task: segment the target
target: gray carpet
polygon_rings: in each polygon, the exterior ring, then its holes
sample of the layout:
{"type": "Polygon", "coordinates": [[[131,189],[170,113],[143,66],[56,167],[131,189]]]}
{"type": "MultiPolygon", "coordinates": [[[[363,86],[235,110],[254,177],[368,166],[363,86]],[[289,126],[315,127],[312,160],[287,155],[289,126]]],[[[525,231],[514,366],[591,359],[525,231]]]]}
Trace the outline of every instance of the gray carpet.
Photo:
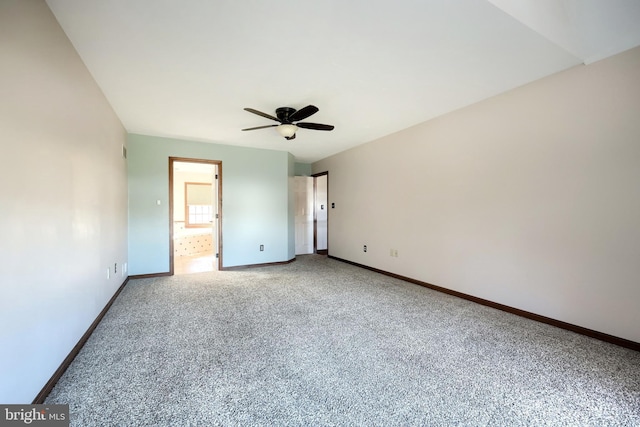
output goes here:
{"type": "Polygon", "coordinates": [[[289,265],[130,281],[94,333],[47,399],[47,403],[69,403],[73,426],[308,426],[635,426],[640,426],[640,353],[569,332],[394,279],[321,256],[303,256],[289,265]]]}

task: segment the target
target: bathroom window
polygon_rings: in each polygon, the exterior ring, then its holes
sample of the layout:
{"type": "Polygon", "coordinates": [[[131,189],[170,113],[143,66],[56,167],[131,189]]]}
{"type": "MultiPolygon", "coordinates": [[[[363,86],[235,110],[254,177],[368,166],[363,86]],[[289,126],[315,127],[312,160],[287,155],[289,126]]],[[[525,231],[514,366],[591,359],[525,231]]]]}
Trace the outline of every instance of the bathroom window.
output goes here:
{"type": "Polygon", "coordinates": [[[212,185],[208,183],[185,182],[185,225],[187,228],[202,227],[208,227],[212,226],[214,214],[212,201],[213,201],[212,185]]]}
{"type": "Polygon", "coordinates": [[[211,225],[213,218],[212,206],[208,205],[188,205],[188,226],[201,226],[205,225],[207,226],[211,225]]]}

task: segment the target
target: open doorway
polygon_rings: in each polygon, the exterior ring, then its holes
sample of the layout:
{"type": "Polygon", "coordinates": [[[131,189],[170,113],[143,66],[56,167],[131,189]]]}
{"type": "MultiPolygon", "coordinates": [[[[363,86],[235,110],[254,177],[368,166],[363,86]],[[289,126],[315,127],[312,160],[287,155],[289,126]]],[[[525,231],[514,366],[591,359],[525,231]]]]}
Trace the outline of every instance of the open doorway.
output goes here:
{"type": "Polygon", "coordinates": [[[314,251],[318,254],[328,254],[328,172],[312,175],[314,182],[314,251]]]}
{"type": "Polygon", "coordinates": [[[324,172],[310,177],[306,176],[295,176],[295,241],[296,255],[309,254],[315,253],[320,254],[328,254],[328,173],[324,172]]]}
{"type": "Polygon", "coordinates": [[[211,160],[179,158],[169,157],[169,166],[170,192],[169,196],[170,206],[170,274],[185,274],[220,270],[222,265],[221,250],[221,162],[211,160]]]}

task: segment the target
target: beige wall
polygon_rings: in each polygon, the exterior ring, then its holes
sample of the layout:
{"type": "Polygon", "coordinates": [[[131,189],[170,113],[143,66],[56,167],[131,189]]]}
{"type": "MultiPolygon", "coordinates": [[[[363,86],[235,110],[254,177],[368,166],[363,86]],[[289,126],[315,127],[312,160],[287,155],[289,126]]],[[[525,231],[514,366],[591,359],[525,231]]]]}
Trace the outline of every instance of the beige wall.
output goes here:
{"type": "Polygon", "coordinates": [[[335,202],[336,208],[329,211],[329,251],[331,255],[634,341],[640,342],[640,127],[640,47],[600,62],[572,69],[315,163],[312,172],[329,171],[329,203],[335,202]],[[390,257],[390,249],[398,250],[398,257],[390,257]]]}
{"type": "Polygon", "coordinates": [[[1,0],[0,5],[0,175],[0,296],[0,403],[30,403],[45,384],[125,279],[121,269],[127,258],[127,201],[126,162],[121,156],[121,148],[127,139],[124,129],[43,0],[1,0]],[[111,268],[111,276],[107,280],[106,269],[111,268]],[[115,262],[120,270],[113,275],[115,262]]]}

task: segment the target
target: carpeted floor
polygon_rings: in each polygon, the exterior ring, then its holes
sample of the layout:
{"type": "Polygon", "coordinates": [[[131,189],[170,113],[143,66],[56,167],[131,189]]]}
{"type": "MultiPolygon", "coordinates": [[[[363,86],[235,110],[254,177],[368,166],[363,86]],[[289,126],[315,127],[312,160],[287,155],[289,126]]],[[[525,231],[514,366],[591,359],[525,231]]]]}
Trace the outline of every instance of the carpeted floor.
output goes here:
{"type": "Polygon", "coordinates": [[[227,272],[217,272],[130,281],[46,402],[70,404],[72,426],[330,426],[640,426],[640,353],[519,317],[313,254],[286,265],[227,272]]]}

